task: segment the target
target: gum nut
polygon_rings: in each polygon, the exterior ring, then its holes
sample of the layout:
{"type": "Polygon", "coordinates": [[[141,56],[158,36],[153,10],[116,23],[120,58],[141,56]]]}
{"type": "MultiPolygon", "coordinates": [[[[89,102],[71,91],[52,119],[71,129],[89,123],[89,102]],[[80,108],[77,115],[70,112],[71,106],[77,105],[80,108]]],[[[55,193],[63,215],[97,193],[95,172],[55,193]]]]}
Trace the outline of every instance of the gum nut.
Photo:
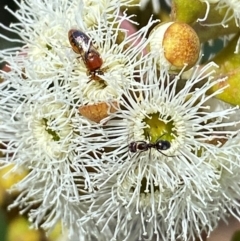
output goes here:
{"type": "Polygon", "coordinates": [[[118,102],[114,101],[110,103],[104,102],[100,102],[96,104],[89,104],[84,106],[80,106],[79,109],[79,111],[81,114],[82,115],[90,120],[95,122],[98,123],[105,118],[111,113],[113,113],[117,111],[118,106],[118,102]]]}
{"type": "Polygon", "coordinates": [[[200,42],[198,37],[195,31],[188,24],[177,22],[169,22],[171,23],[166,23],[158,25],[153,29],[150,35],[150,50],[154,53],[159,51],[159,59],[158,63],[161,69],[162,64],[167,65],[169,69],[176,70],[180,70],[187,65],[186,70],[194,66],[199,58],[200,48],[200,42]]]}

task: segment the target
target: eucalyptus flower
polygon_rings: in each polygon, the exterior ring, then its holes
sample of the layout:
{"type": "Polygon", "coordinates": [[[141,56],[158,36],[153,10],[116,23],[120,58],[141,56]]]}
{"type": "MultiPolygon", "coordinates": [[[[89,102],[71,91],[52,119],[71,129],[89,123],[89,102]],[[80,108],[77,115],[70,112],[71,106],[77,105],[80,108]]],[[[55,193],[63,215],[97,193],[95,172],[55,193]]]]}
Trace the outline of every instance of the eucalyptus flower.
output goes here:
{"type": "Polygon", "coordinates": [[[28,171],[27,176],[13,186],[10,191],[19,190],[20,194],[9,207],[19,207],[22,213],[27,213],[34,229],[41,227],[50,231],[60,220],[70,239],[85,240],[132,240],[143,238],[169,241],[179,238],[185,241],[199,237],[204,230],[208,235],[217,224],[219,216],[224,219],[233,207],[237,212],[236,217],[239,218],[239,184],[230,178],[239,175],[239,131],[229,127],[239,125],[239,120],[228,118],[236,114],[237,107],[228,107],[209,111],[211,101],[228,86],[222,87],[211,94],[207,92],[216,84],[221,84],[224,79],[213,79],[215,64],[210,62],[203,67],[195,66],[191,77],[186,80],[182,79],[182,73],[186,70],[186,66],[177,74],[170,74],[164,66],[158,69],[164,48],[155,51],[147,37],[153,24],[159,21],[149,20],[145,26],[129,36],[128,31],[122,27],[125,21],[135,25],[132,16],[128,16],[125,7],[134,5],[131,0],[76,1],[60,0],[47,1],[43,0],[28,0],[17,3],[20,8],[15,13],[8,9],[20,22],[13,23],[10,28],[0,25],[6,29],[19,34],[20,40],[8,40],[21,42],[24,46],[1,51],[0,58],[4,59],[10,68],[9,72],[1,71],[0,98],[0,163],[4,166],[14,165],[13,171],[22,168],[28,171]]]}
{"type": "MultiPolygon", "coordinates": [[[[220,100],[216,98],[212,98],[212,99],[206,102],[210,107],[208,111],[211,112],[219,111],[224,110],[224,109],[233,107],[233,105],[227,103],[220,100]]],[[[237,108],[236,112],[231,115],[229,115],[228,119],[224,119],[221,121],[225,122],[229,122],[230,120],[234,122],[234,120],[237,124],[235,125],[224,127],[223,128],[234,130],[236,131],[240,129],[240,123],[238,123],[238,121],[240,118],[240,110],[238,109],[237,108]]]]}
{"type": "MultiPolygon", "coordinates": [[[[147,32],[155,21],[150,20],[147,25],[131,36],[127,36],[127,30],[120,27],[124,21],[134,23],[128,15],[120,12],[120,7],[127,5],[129,1],[122,1],[122,3],[115,1],[103,1],[104,7],[93,0],[91,7],[83,1],[72,1],[58,0],[49,2],[47,1],[25,1],[17,4],[20,9],[15,13],[11,12],[20,22],[20,24],[12,24],[10,28],[3,26],[7,30],[18,33],[20,36],[21,40],[16,40],[24,44],[24,48],[16,50],[22,53],[14,57],[26,78],[43,78],[51,76],[65,76],[65,85],[71,92],[72,98],[81,99],[81,104],[116,99],[118,98],[118,89],[129,83],[131,75],[136,73],[143,58],[142,53],[147,46],[146,37],[147,32]],[[93,82],[90,72],[85,63],[85,57],[74,52],[68,38],[68,31],[73,28],[78,29],[88,36],[95,50],[99,53],[103,63],[101,67],[101,76],[96,72],[98,80],[93,82]],[[92,26],[88,22],[88,18],[90,13],[94,13],[97,20],[92,26]],[[29,62],[22,64],[26,58],[26,55],[29,62]],[[32,69],[36,72],[33,77],[32,69]]],[[[16,49],[2,51],[1,58],[10,63],[13,55],[15,55],[16,49]],[[10,54],[10,60],[7,58],[10,54]]]]}
{"type": "MultiPolygon", "coordinates": [[[[22,214],[27,212],[34,228],[40,227],[50,231],[60,219],[70,236],[82,235],[92,228],[87,217],[83,220],[89,224],[84,226],[76,221],[81,217],[85,217],[88,203],[93,196],[94,187],[92,183],[93,177],[99,170],[103,162],[108,158],[103,152],[108,138],[105,133],[104,126],[89,120],[79,113],[79,106],[114,99],[118,100],[122,91],[117,92],[131,83],[132,77],[137,74],[139,66],[144,58],[142,53],[147,44],[145,37],[149,28],[154,21],[150,20],[147,25],[132,36],[127,37],[127,30],[121,29],[122,21],[133,21],[125,13],[120,14],[121,4],[116,1],[105,1],[106,8],[102,8],[102,4],[96,4],[95,8],[100,15],[97,22],[90,28],[87,22],[86,13],[77,11],[85,4],[81,1],[68,1],[64,0],[44,1],[32,1],[16,2],[20,8],[14,13],[8,9],[21,23],[13,23],[10,28],[1,25],[1,27],[19,34],[20,39],[14,40],[22,43],[23,47],[8,49],[1,51],[0,58],[4,59],[10,68],[9,72],[1,71],[1,77],[4,81],[0,84],[0,113],[1,151],[3,155],[0,160],[1,164],[6,165],[14,164],[13,171],[20,167],[26,168],[29,172],[25,178],[11,188],[22,192],[9,208],[19,206],[22,214]],[[98,52],[103,60],[104,73],[99,81],[93,80],[84,61],[85,54],[75,54],[68,38],[68,32],[74,26],[89,37],[88,45],[98,52]],[[121,42],[117,39],[121,36],[121,42]],[[114,12],[110,11],[114,8],[114,12]]],[[[92,229],[88,236],[97,236],[97,229],[92,229]]]]}
{"type": "MultiPolygon", "coordinates": [[[[6,165],[15,164],[13,171],[19,167],[27,169],[29,173],[26,177],[13,186],[12,191],[16,190],[21,192],[14,202],[11,207],[18,206],[22,209],[22,213],[28,212],[29,217],[33,224],[33,227],[37,228],[41,225],[45,229],[51,229],[61,218],[62,224],[69,229],[70,235],[75,225],[75,220],[84,213],[85,208],[84,199],[89,199],[91,196],[90,192],[92,188],[90,178],[91,174],[88,170],[88,165],[92,165],[92,170],[97,167],[97,156],[99,145],[95,146],[90,143],[102,132],[101,128],[95,125],[95,138],[90,136],[94,128],[91,124],[78,114],[77,110],[67,98],[67,92],[61,91],[61,87],[57,84],[53,87],[58,89],[57,93],[51,93],[51,88],[45,90],[36,88],[35,79],[27,80],[22,80],[12,69],[1,88],[1,106],[6,106],[1,109],[1,113],[8,113],[9,118],[5,119],[1,119],[0,125],[1,135],[2,151],[1,163],[6,165]]],[[[102,137],[99,143],[104,140],[102,137]]]]}
{"type": "Polygon", "coordinates": [[[112,225],[114,235],[111,240],[131,240],[145,238],[149,240],[162,240],[166,241],[180,239],[185,241],[194,238],[201,237],[202,232],[209,234],[216,227],[220,217],[224,219],[227,215],[226,209],[230,211],[228,203],[237,210],[235,216],[239,219],[239,204],[237,200],[240,190],[239,182],[235,183],[236,179],[230,181],[231,175],[237,176],[240,170],[240,153],[238,132],[230,130],[226,127],[236,125],[239,121],[228,121],[228,117],[236,112],[237,108],[229,108],[208,112],[209,107],[207,103],[225,88],[221,89],[210,95],[206,94],[213,84],[219,83],[224,80],[213,80],[211,76],[214,72],[212,68],[217,67],[214,63],[210,63],[203,68],[196,67],[192,75],[181,89],[178,85],[185,80],[180,79],[181,73],[174,77],[164,71],[158,72],[156,59],[144,64],[141,70],[141,77],[138,88],[130,88],[125,90],[122,96],[122,110],[115,113],[106,125],[106,133],[113,143],[109,143],[110,152],[106,153],[111,161],[102,164],[101,171],[95,177],[96,192],[88,213],[90,217],[96,220],[99,225],[105,224],[102,230],[108,227],[108,221],[112,225]],[[201,87],[194,87],[201,82],[201,87]],[[234,190],[230,187],[234,185],[234,190]]]}

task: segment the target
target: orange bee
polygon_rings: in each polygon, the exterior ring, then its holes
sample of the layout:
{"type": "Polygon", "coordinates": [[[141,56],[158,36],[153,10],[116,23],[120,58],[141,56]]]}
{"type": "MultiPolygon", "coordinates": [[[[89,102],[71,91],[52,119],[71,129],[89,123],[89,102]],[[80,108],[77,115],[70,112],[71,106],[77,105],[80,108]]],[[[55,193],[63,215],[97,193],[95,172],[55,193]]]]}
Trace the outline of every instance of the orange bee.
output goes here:
{"type": "Polygon", "coordinates": [[[81,55],[81,57],[85,65],[89,72],[89,75],[91,75],[91,79],[98,80],[100,79],[96,77],[96,73],[100,75],[103,75],[103,70],[102,72],[101,67],[103,63],[103,61],[99,53],[94,47],[90,39],[86,34],[79,30],[75,29],[70,29],[68,33],[68,35],[69,41],[74,52],[81,55]]]}

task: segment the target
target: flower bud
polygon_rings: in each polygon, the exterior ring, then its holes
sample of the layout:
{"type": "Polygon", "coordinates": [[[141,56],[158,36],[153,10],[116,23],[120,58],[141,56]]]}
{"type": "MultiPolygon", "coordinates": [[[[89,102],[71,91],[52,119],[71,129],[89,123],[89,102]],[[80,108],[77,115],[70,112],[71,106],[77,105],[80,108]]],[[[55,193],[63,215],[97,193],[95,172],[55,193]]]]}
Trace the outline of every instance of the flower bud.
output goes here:
{"type": "Polygon", "coordinates": [[[39,230],[34,230],[29,228],[29,224],[27,220],[23,217],[20,217],[18,216],[11,221],[8,227],[7,234],[7,240],[10,241],[15,241],[19,240],[32,241],[32,240],[36,241],[40,241],[41,239],[41,234],[39,230]]]}
{"type": "Polygon", "coordinates": [[[176,22],[171,22],[158,25],[153,29],[150,35],[150,50],[154,53],[159,52],[158,58],[158,63],[160,68],[164,66],[171,70],[180,70],[187,65],[186,70],[194,66],[199,58],[200,46],[200,42],[198,37],[196,33],[188,24],[176,22]]]}
{"type": "Polygon", "coordinates": [[[98,123],[105,118],[111,113],[113,113],[117,111],[118,103],[115,101],[114,101],[110,103],[102,102],[100,102],[96,104],[89,104],[84,106],[80,106],[79,109],[79,111],[82,115],[90,120],[95,122],[98,123]]]}

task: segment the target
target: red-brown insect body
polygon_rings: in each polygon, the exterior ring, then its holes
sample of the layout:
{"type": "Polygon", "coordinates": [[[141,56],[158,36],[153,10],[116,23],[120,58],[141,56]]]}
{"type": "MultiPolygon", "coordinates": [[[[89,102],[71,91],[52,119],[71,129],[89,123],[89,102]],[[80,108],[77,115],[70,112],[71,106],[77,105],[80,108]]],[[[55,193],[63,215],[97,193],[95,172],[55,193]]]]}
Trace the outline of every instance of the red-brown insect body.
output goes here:
{"type": "Polygon", "coordinates": [[[79,30],[75,29],[71,29],[68,33],[69,42],[70,42],[72,48],[75,53],[80,54],[83,61],[91,76],[91,79],[98,80],[100,79],[95,75],[97,73],[101,75],[103,74],[103,71],[100,69],[103,63],[103,61],[98,51],[94,48],[90,39],[87,35],[79,30]]]}
{"type": "Polygon", "coordinates": [[[90,72],[94,72],[100,69],[103,63],[103,61],[99,53],[93,49],[91,47],[89,51],[89,52],[84,55],[87,55],[85,59],[85,64],[88,69],[90,72]]]}

